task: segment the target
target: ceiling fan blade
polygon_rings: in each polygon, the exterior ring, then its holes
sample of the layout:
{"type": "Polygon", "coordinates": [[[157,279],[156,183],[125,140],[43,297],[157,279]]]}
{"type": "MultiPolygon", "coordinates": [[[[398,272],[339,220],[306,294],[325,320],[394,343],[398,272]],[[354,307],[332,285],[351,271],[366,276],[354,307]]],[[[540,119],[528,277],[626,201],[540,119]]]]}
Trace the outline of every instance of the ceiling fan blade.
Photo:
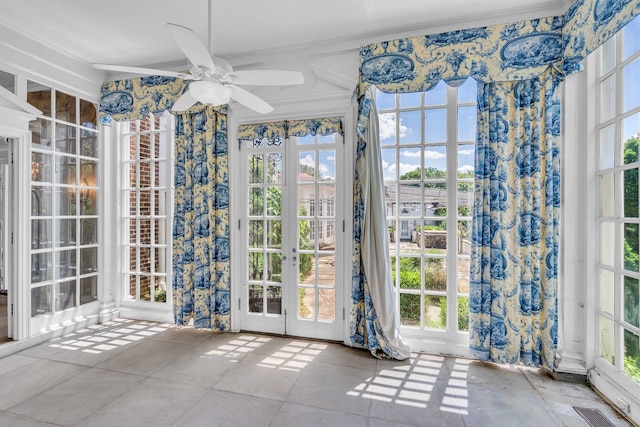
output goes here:
{"type": "Polygon", "coordinates": [[[187,90],[172,106],[171,110],[176,111],[184,111],[188,109],[198,101],[192,97],[191,90],[187,90]]]}
{"type": "Polygon", "coordinates": [[[264,114],[268,113],[273,111],[273,107],[260,98],[253,94],[237,86],[233,85],[226,85],[226,87],[230,89],[231,98],[241,104],[259,113],[264,114]]]}
{"type": "Polygon", "coordinates": [[[180,78],[184,80],[194,80],[197,78],[190,74],[161,70],[138,67],[124,66],[104,64],[92,64],[94,68],[103,70],[146,75],[155,76],[163,76],[180,78]]]}
{"type": "Polygon", "coordinates": [[[209,72],[214,72],[214,64],[211,54],[203,43],[191,29],[176,24],[168,23],[167,25],[178,45],[188,59],[195,67],[203,69],[209,72]]]}
{"type": "Polygon", "coordinates": [[[295,85],[304,83],[304,77],[302,73],[297,71],[277,70],[243,70],[239,71],[235,71],[228,74],[232,83],[244,85],[278,85],[282,86],[291,85],[295,85]]]}

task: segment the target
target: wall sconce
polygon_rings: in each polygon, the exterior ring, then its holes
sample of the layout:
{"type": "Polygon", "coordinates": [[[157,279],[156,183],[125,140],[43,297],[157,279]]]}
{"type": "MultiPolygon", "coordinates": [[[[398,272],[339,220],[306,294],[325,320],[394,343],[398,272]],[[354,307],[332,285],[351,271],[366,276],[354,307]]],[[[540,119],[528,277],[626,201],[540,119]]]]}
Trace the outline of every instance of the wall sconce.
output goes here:
{"type": "Polygon", "coordinates": [[[40,173],[40,163],[38,162],[33,161],[31,165],[31,177],[32,181],[34,181],[39,177],[40,173]]]}

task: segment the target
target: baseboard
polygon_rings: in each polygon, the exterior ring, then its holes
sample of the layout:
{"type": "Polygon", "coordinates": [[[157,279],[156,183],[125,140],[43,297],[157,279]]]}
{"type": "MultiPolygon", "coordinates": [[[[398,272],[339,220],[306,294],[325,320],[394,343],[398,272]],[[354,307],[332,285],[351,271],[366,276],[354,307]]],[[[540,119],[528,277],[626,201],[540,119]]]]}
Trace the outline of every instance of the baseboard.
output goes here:
{"type": "Polygon", "coordinates": [[[589,381],[598,394],[623,416],[635,425],[640,427],[640,396],[636,396],[621,387],[605,375],[596,369],[589,370],[589,381]]]}

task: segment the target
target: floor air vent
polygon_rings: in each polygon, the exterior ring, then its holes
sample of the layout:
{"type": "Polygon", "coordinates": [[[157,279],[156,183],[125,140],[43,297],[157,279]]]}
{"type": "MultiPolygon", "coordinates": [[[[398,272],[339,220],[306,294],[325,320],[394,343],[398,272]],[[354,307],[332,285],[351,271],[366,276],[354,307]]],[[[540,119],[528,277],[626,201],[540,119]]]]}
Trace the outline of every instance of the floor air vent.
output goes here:
{"type": "Polygon", "coordinates": [[[602,413],[600,410],[591,408],[573,407],[587,422],[590,426],[595,427],[615,427],[602,413]]]}

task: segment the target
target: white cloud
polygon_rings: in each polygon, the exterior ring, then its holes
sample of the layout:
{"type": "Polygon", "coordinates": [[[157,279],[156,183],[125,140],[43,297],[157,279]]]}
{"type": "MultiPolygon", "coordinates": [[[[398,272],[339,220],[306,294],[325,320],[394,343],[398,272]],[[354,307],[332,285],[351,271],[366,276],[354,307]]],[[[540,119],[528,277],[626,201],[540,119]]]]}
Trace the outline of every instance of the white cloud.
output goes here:
{"type": "Polygon", "coordinates": [[[401,150],[401,155],[402,157],[415,158],[420,158],[420,152],[419,150],[413,151],[401,150]]]}
{"type": "Polygon", "coordinates": [[[335,160],[335,156],[328,156],[327,155],[326,160],[330,161],[334,161],[335,160]]]}
{"type": "Polygon", "coordinates": [[[330,169],[329,168],[326,164],[321,163],[319,166],[319,169],[322,175],[323,176],[325,176],[327,172],[328,173],[330,169]]]}
{"type": "Polygon", "coordinates": [[[314,168],[315,168],[315,163],[314,158],[310,155],[308,155],[304,157],[299,159],[299,164],[308,166],[314,168]]]}
{"type": "Polygon", "coordinates": [[[413,171],[420,166],[418,166],[414,164],[400,163],[400,177],[408,172],[413,171]]]}
{"type": "Polygon", "coordinates": [[[470,165],[464,165],[458,168],[458,172],[466,173],[473,172],[474,170],[474,166],[470,165]]]}
{"type": "MultiPolygon", "coordinates": [[[[396,115],[393,113],[384,113],[379,115],[379,136],[380,140],[384,140],[390,138],[394,136],[396,131],[396,115]]],[[[406,126],[402,125],[401,121],[399,128],[400,138],[404,137],[411,130],[406,126]]]]}
{"type": "Polygon", "coordinates": [[[429,150],[425,150],[425,159],[441,159],[446,157],[446,154],[442,152],[429,150]]]}
{"type": "Polygon", "coordinates": [[[459,150],[458,153],[460,155],[470,155],[474,154],[474,149],[465,149],[463,150],[459,150]]]}

